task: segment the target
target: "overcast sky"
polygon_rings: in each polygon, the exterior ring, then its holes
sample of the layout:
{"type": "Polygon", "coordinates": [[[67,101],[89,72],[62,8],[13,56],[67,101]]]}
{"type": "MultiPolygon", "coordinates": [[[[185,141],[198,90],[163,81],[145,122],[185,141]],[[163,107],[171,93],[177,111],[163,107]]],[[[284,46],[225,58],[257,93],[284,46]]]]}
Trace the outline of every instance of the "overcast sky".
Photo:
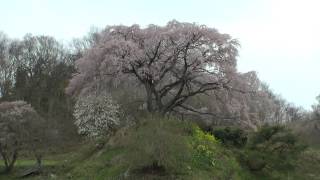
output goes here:
{"type": "Polygon", "coordinates": [[[150,24],[164,25],[172,19],[185,22],[194,22],[217,28],[220,32],[229,34],[240,41],[241,46],[238,64],[239,71],[244,72],[253,70],[258,72],[260,79],[269,84],[272,89],[290,102],[308,109],[315,102],[315,98],[320,92],[320,1],[316,0],[160,0],[156,1],[148,0],[18,0],[0,0],[0,29],[12,38],[22,38],[27,32],[36,35],[49,35],[66,42],[74,38],[81,37],[87,33],[92,26],[101,28],[107,25],[124,24],[124,25],[139,24],[143,26],[150,24]]]}

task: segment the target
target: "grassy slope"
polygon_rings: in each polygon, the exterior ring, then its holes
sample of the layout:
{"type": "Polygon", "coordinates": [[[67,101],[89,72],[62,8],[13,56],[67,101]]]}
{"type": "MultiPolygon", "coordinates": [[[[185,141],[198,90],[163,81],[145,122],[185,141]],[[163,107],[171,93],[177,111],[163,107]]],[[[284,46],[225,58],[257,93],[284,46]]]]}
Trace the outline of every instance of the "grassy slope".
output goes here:
{"type": "MultiPolygon", "coordinates": [[[[38,180],[47,179],[57,179],[61,180],[66,179],[81,179],[85,180],[90,179],[100,180],[105,179],[122,179],[131,170],[125,158],[124,158],[129,151],[125,146],[117,146],[110,144],[99,150],[93,143],[87,142],[74,148],[71,152],[49,156],[44,162],[45,167],[42,175],[33,177],[25,178],[38,180]]],[[[131,173],[131,179],[249,179],[247,180],[256,179],[267,180],[271,179],[263,173],[254,173],[239,165],[234,154],[229,150],[217,143],[212,146],[215,152],[214,164],[212,167],[208,166],[199,166],[193,163],[188,164],[188,171],[183,174],[167,174],[163,175],[155,174],[141,174],[135,175],[131,173]]],[[[309,148],[301,157],[295,171],[287,174],[285,179],[318,180],[320,176],[320,150],[315,148],[309,148]]],[[[14,171],[9,175],[0,175],[0,179],[8,180],[13,179],[18,179],[17,176],[25,169],[33,165],[35,161],[29,160],[19,160],[14,171]]],[[[170,131],[179,132],[179,130],[170,128],[170,131]]],[[[189,136],[187,137],[190,139],[193,137],[189,136]]],[[[2,164],[0,161],[0,170],[2,164]]],[[[283,174],[285,172],[278,172],[283,174]]]]}
{"type": "Polygon", "coordinates": [[[320,149],[313,148],[309,148],[306,152],[304,152],[299,161],[296,169],[292,174],[289,174],[289,179],[295,180],[293,179],[306,180],[320,180],[320,149]]]}
{"type": "MultiPolygon", "coordinates": [[[[47,160],[43,163],[45,164],[44,175],[26,178],[32,180],[55,179],[63,180],[64,179],[89,179],[87,178],[96,179],[120,179],[119,175],[126,171],[126,167],[121,166],[121,164],[116,164],[117,160],[121,154],[126,152],[122,149],[112,149],[96,152],[93,147],[89,148],[85,147],[85,150],[81,150],[81,152],[67,153],[69,154],[62,155],[55,160],[47,160]],[[64,157],[68,156],[70,158],[66,161],[64,157]]],[[[286,179],[291,180],[320,180],[320,150],[310,149],[305,152],[296,168],[295,172],[289,173],[286,179]]],[[[23,170],[34,165],[34,161],[30,160],[17,161],[17,166],[11,175],[0,175],[0,179],[7,180],[20,179],[16,177],[23,170]]],[[[191,176],[180,177],[180,179],[209,179],[210,171],[195,169],[191,176]]],[[[263,173],[247,174],[250,172],[244,169],[240,169],[237,171],[242,171],[239,179],[249,179],[247,180],[256,179],[270,179],[265,177],[263,173]]],[[[224,169],[217,169],[216,172],[222,172],[224,169]]],[[[162,177],[162,179],[166,179],[168,177],[162,177]]],[[[143,178],[148,179],[147,175],[143,178]]]]}
{"type": "MultiPolygon", "coordinates": [[[[129,161],[125,158],[128,153],[128,147],[122,146],[110,145],[90,157],[69,171],[69,177],[76,179],[94,179],[98,180],[107,179],[121,179],[130,173],[130,178],[137,179],[244,179],[240,177],[246,176],[241,170],[240,166],[230,151],[224,148],[218,143],[210,145],[207,147],[214,149],[215,157],[213,166],[202,165],[201,163],[206,163],[198,159],[197,162],[187,162],[187,169],[182,173],[153,174],[148,173],[144,174],[143,173],[135,174],[133,170],[134,167],[130,166],[126,161],[129,161]]],[[[169,131],[177,133],[181,132],[180,127],[175,124],[169,124],[170,126],[169,131]]],[[[143,128],[136,131],[143,131],[143,137],[157,137],[152,134],[145,134],[145,129],[143,128]]],[[[185,135],[191,142],[192,136],[185,135]]],[[[178,155],[179,152],[172,152],[178,155]]],[[[120,139],[120,141],[125,141],[124,139],[120,139]]],[[[133,139],[129,139],[130,142],[133,139]]],[[[192,152],[192,149],[188,150],[192,152]]],[[[180,169],[174,169],[178,171],[180,169]]],[[[144,128],[149,128],[148,126],[144,128]]]]}

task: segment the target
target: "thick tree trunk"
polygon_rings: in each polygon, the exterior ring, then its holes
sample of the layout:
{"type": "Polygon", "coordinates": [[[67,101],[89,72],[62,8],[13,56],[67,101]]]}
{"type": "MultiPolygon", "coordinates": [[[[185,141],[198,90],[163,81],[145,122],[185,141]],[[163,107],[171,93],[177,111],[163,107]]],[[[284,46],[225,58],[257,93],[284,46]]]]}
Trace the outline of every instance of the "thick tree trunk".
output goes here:
{"type": "Polygon", "coordinates": [[[2,153],[2,157],[4,162],[5,171],[7,171],[9,166],[7,157],[3,154],[2,153]]]}
{"type": "Polygon", "coordinates": [[[147,95],[147,100],[146,98],[147,104],[147,108],[148,112],[152,113],[156,113],[161,116],[164,116],[168,112],[162,102],[162,100],[158,94],[157,93],[154,86],[151,84],[146,83],[145,86],[146,93],[147,95]]]}
{"type": "Polygon", "coordinates": [[[43,155],[39,154],[34,155],[36,156],[36,164],[39,170],[41,170],[42,166],[42,156],[43,155]]]}
{"type": "Polygon", "coordinates": [[[145,87],[147,95],[147,109],[149,112],[153,112],[154,111],[153,104],[153,97],[152,92],[150,86],[146,84],[145,87]]]}
{"type": "Polygon", "coordinates": [[[18,156],[18,152],[16,149],[13,153],[12,158],[10,161],[9,157],[3,157],[5,162],[5,173],[9,173],[13,168],[18,156]]]}
{"type": "Polygon", "coordinates": [[[10,171],[12,170],[15,163],[17,159],[18,155],[18,151],[16,150],[15,150],[12,157],[9,167],[10,171]]]}
{"type": "Polygon", "coordinates": [[[5,169],[3,170],[6,172],[10,171],[9,170],[9,160],[7,155],[3,150],[1,146],[1,143],[0,146],[0,154],[3,160],[5,169]]]}

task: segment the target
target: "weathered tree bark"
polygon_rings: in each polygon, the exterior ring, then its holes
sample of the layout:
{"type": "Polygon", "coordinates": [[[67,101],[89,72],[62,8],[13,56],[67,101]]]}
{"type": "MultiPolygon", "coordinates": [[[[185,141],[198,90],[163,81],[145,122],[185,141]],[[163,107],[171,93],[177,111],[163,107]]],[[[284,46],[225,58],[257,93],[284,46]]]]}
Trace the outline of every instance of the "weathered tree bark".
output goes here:
{"type": "Polygon", "coordinates": [[[0,153],[3,159],[5,167],[4,171],[5,173],[9,173],[13,168],[18,156],[18,151],[16,150],[15,149],[12,155],[12,158],[9,157],[5,152],[1,150],[1,147],[0,149],[0,153]]]}
{"type": "Polygon", "coordinates": [[[16,150],[14,150],[12,158],[10,162],[9,161],[9,165],[6,169],[6,172],[10,172],[13,168],[18,156],[18,151],[16,150]]]}
{"type": "Polygon", "coordinates": [[[147,109],[149,112],[153,112],[154,111],[153,104],[153,95],[151,91],[150,86],[146,84],[145,86],[147,97],[146,96],[147,100],[147,109]]]}
{"type": "Polygon", "coordinates": [[[42,168],[42,155],[38,153],[36,155],[35,153],[36,161],[36,165],[39,169],[40,171],[42,168]]]}

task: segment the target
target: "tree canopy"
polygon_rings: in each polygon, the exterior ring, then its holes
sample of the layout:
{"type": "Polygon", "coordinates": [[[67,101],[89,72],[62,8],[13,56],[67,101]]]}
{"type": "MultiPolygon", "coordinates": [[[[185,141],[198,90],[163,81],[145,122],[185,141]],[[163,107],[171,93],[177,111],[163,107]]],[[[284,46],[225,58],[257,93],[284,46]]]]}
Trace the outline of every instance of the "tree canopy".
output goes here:
{"type": "Polygon", "coordinates": [[[43,124],[43,120],[31,106],[31,105],[23,101],[14,101],[12,102],[4,102],[0,103],[0,154],[3,158],[6,171],[10,171],[13,167],[18,156],[18,152],[22,149],[32,151],[36,153],[36,156],[41,164],[41,155],[36,152],[38,147],[40,147],[38,143],[45,144],[40,140],[44,140],[43,124]]]}
{"type": "Polygon", "coordinates": [[[149,112],[159,112],[164,114],[181,108],[185,109],[184,103],[191,97],[217,89],[226,88],[236,70],[236,61],[238,42],[226,34],[219,33],[216,29],[201,25],[171,21],[165,26],[150,25],[146,28],[141,28],[137,25],[129,26],[110,26],[100,33],[97,41],[92,48],[87,51],[82,58],[76,61],[78,73],[71,80],[67,90],[70,93],[78,93],[89,89],[93,86],[100,87],[111,81],[115,84],[120,83],[128,83],[137,84],[143,87],[145,92],[145,101],[149,112]]]}

